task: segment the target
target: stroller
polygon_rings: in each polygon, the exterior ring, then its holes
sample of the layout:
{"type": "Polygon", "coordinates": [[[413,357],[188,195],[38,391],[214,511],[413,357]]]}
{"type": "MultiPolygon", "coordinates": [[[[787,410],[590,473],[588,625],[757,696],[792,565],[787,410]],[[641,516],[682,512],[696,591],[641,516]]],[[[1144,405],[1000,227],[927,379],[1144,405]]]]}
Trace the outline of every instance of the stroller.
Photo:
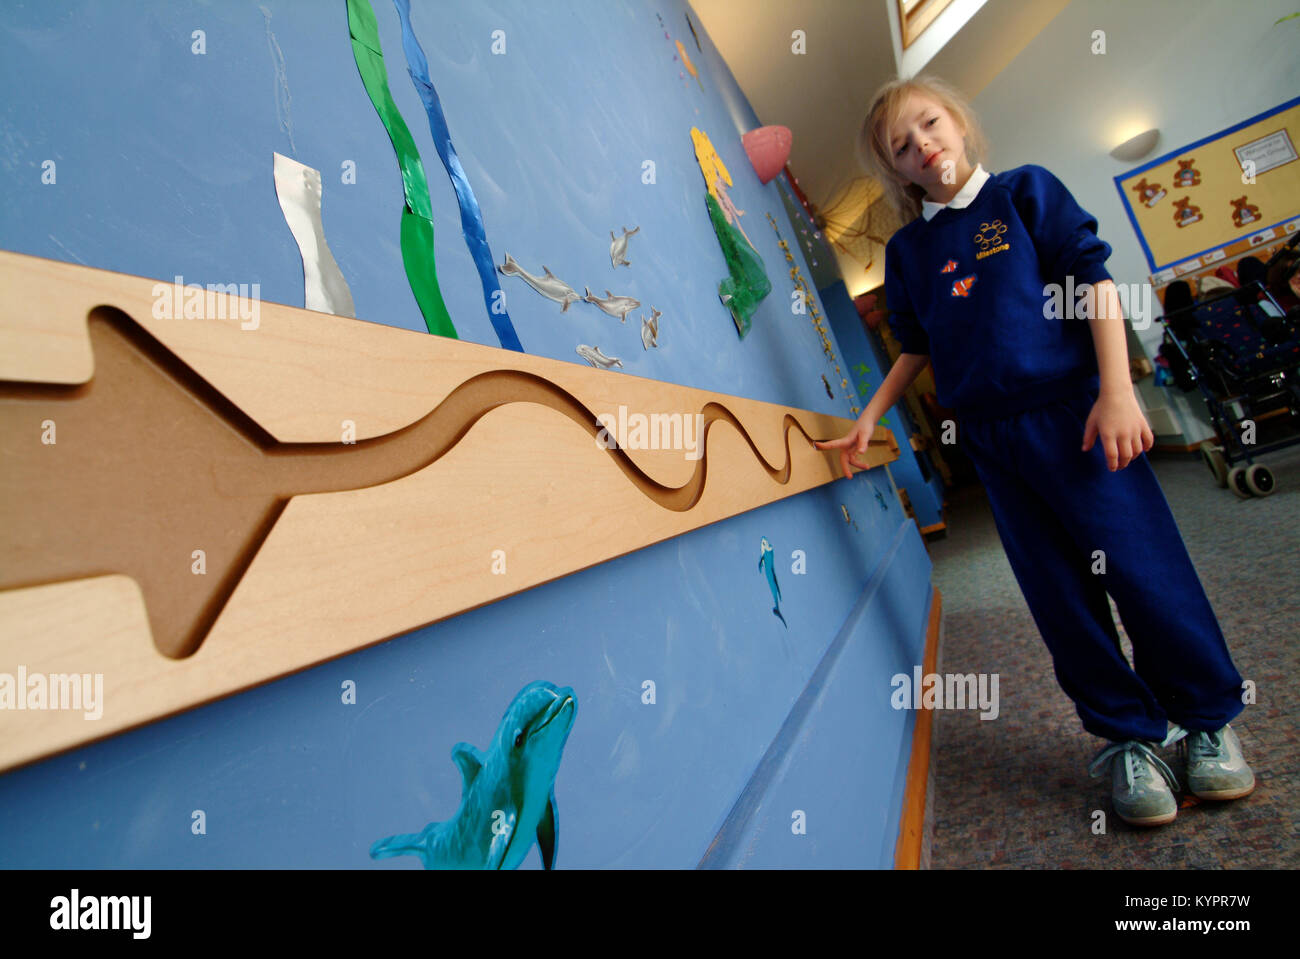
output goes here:
{"type": "Polygon", "coordinates": [[[1263,280],[1264,266],[1254,259],[1253,264],[1240,263],[1242,286],[1193,302],[1187,282],[1175,281],[1166,291],[1164,323],[1166,328],[1159,356],[1173,382],[1186,393],[1198,388],[1205,401],[1217,439],[1201,444],[1202,457],[1220,487],[1228,487],[1240,498],[1269,495],[1274,489],[1274,477],[1265,465],[1253,462],[1254,457],[1300,443],[1300,306],[1284,314],[1263,280]],[[1255,442],[1256,422],[1284,412],[1288,418],[1289,436],[1262,445],[1255,442]]]}

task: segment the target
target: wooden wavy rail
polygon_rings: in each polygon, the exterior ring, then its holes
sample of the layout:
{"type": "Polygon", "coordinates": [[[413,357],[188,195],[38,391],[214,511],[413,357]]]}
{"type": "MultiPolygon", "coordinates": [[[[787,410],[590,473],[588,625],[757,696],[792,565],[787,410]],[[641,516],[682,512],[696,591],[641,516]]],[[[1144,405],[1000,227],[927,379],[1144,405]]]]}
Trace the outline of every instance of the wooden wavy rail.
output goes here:
{"type": "MultiPolygon", "coordinates": [[[[104,718],[92,721],[71,710],[0,711],[0,770],[238,691],[836,478],[837,459],[812,447],[812,439],[843,435],[849,420],[263,302],[256,330],[241,329],[236,297],[218,320],[155,318],[155,282],[0,251],[0,633],[0,673],[104,674],[104,718]],[[696,459],[681,451],[601,448],[599,416],[619,407],[704,417],[696,459]],[[342,422],[355,423],[357,442],[341,443],[342,422]]],[[[874,465],[898,457],[892,435],[882,428],[868,458],[874,465]]]]}

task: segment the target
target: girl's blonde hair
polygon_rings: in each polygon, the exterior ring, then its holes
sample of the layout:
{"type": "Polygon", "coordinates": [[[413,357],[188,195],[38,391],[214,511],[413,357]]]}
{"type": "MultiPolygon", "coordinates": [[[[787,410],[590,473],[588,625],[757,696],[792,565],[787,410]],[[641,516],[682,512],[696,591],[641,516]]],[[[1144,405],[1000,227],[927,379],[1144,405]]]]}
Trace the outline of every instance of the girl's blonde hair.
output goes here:
{"type": "Polygon", "coordinates": [[[898,117],[909,96],[914,93],[925,96],[941,104],[966,132],[964,139],[967,162],[973,167],[987,158],[988,147],[975,113],[961,93],[938,77],[922,75],[911,79],[898,78],[883,85],[876,93],[859,133],[857,146],[860,162],[881,184],[886,198],[903,223],[907,224],[921,215],[921,202],[926,192],[924,188],[905,179],[894,169],[887,131],[898,117]]]}

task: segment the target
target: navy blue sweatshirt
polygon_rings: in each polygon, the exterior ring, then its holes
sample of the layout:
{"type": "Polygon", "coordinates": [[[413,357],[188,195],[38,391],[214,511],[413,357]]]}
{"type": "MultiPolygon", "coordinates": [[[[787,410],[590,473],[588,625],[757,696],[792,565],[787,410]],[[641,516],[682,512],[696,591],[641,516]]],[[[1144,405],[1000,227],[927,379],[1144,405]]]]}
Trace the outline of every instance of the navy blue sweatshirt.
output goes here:
{"type": "Polygon", "coordinates": [[[886,245],[885,288],[890,323],[905,353],[930,355],[940,403],[960,417],[1002,416],[1050,403],[1080,388],[1099,389],[1098,369],[1090,325],[1086,319],[1047,319],[1044,314],[1053,282],[1061,287],[1059,316],[1079,315],[1076,296],[1066,300],[1066,276],[1072,276],[1074,288],[1111,278],[1104,265],[1112,249],[1096,235],[1097,220],[1081,208],[1058,178],[1040,166],[1027,165],[990,176],[965,208],[943,207],[928,221],[920,217],[899,230],[886,245]]]}

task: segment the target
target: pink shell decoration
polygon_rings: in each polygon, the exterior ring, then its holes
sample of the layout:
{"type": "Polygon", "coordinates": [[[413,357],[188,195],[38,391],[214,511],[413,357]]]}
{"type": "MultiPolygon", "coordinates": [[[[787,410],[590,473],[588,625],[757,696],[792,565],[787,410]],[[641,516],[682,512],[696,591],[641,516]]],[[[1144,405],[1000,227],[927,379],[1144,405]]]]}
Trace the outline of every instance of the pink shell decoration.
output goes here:
{"type": "Polygon", "coordinates": [[[792,136],[790,129],[783,126],[772,125],[758,128],[743,135],[742,142],[748,156],[761,182],[766,184],[779,174],[785,166],[791,150],[792,136]]]}

